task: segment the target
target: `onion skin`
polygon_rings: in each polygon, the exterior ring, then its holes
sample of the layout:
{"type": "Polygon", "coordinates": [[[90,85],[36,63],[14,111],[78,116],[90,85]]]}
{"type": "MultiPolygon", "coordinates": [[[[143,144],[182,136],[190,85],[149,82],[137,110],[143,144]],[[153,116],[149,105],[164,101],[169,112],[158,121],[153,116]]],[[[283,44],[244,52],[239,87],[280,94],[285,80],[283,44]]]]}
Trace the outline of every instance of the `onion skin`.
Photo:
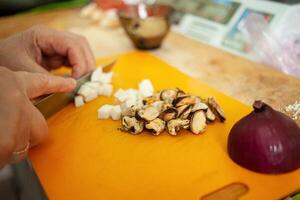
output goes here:
{"type": "Polygon", "coordinates": [[[276,111],[266,104],[260,101],[256,101],[253,106],[255,110],[240,120],[234,125],[229,134],[227,147],[228,153],[231,159],[238,164],[250,170],[257,172],[271,174],[278,174],[292,171],[300,167],[300,128],[296,123],[283,113],[276,111]]]}

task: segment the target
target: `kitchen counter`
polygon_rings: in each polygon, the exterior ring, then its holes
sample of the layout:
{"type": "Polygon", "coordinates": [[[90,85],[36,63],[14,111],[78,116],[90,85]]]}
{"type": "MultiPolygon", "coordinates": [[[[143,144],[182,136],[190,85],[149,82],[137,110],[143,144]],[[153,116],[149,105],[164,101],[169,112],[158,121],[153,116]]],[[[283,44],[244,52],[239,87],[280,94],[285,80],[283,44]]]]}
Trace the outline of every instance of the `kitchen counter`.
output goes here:
{"type": "MultiPolygon", "coordinates": [[[[148,52],[157,56],[166,62],[174,66],[183,72],[206,83],[227,95],[231,96],[246,104],[251,105],[255,99],[259,99],[263,100],[278,109],[295,102],[300,96],[300,79],[295,78],[281,73],[271,69],[265,66],[228,53],[221,50],[188,38],[172,31],[167,37],[161,49],[148,52]]],[[[67,10],[54,11],[38,14],[24,14],[8,17],[0,18],[0,38],[2,38],[23,30],[35,24],[45,24],[51,27],[61,30],[67,30],[81,34],[86,36],[96,56],[101,57],[112,54],[116,54],[134,50],[133,46],[121,28],[113,29],[103,29],[91,24],[86,20],[79,18],[79,9],[67,10]]]]}

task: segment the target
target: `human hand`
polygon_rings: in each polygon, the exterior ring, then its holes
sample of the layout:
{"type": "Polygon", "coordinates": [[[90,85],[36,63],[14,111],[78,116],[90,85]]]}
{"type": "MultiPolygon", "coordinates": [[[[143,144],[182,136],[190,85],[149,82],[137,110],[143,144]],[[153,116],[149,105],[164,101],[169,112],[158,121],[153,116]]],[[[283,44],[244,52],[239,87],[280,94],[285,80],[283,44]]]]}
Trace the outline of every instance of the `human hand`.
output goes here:
{"type": "Polygon", "coordinates": [[[18,155],[15,152],[22,152],[28,145],[32,146],[37,144],[43,140],[47,135],[47,124],[44,118],[37,108],[32,104],[30,100],[41,95],[48,94],[55,92],[65,92],[73,90],[76,86],[76,81],[71,78],[66,78],[40,73],[33,73],[20,71],[18,72],[14,72],[4,67],[0,67],[0,126],[0,167],[1,167],[10,162],[15,162],[21,160],[26,156],[26,152],[18,155]]]}
{"type": "Polygon", "coordinates": [[[72,67],[72,75],[74,78],[78,78],[94,68],[95,66],[95,59],[91,50],[85,38],[75,34],[57,31],[46,27],[47,26],[37,25],[25,31],[0,41],[0,65],[7,67],[15,71],[23,71],[47,73],[47,70],[54,69],[62,66],[63,65],[72,67]]]}

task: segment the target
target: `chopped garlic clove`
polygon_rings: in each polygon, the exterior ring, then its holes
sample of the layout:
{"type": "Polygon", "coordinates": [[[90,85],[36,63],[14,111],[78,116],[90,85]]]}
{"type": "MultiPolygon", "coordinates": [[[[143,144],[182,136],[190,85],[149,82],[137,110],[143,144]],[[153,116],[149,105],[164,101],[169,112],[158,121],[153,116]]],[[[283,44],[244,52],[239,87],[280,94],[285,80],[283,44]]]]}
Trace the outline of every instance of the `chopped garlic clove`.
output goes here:
{"type": "Polygon", "coordinates": [[[110,84],[103,84],[99,86],[98,91],[98,95],[109,96],[111,96],[113,91],[113,86],[110,84]]]}
{"type": "Polygon", "coordinates": [[[91,76],[91,81],[94,82],[100,82],[100,79],[102,72],[103,74],[102,69],[103,68],[99,67],[98,68],[94,70],[91,76]]]}
{"type": "Polygon", "coordinates": [[[107,119],[111,116],[111,112],[114,106],[110,105],[103,105],[103,106],[99,108],[97,112],[98,112],[98,119],[107,119]]]}
{"type": "Polygon", "coordinates": [[[111,116],[113,120],[119,120],[121,117],[121,113],[122,113],[120,105],[117,105],[113,107],[111,111],[111,116]]]}
{"type": "Polygon", "coordinates": [[[77,96],[74,98],[74,101],[75,107],[80,107],[84,105],[85,104],[84,101],[83,96],[79,96],[81,95],[77,96]]]}
{"type": "Polygon", "coordinates": [[[107,73],[102,73],[99,78],[99,82],[103,83],[103,84],[107,83],[107,84],[112,82],[112,77],[113,73],[111,72],[107,73]]]}

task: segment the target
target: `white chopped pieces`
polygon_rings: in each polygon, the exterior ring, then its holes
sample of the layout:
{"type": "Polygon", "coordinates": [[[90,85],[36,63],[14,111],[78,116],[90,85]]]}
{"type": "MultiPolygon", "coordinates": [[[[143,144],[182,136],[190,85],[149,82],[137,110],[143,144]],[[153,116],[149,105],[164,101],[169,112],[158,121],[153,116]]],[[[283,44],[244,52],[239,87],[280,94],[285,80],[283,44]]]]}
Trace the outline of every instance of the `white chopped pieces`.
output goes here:
{"type": "Polygon", "coordinates": [[[98,94],[96,90],[92,90],[88,95],[84,97],[84,100],[85,102],[89,102],[97,98],[98,96],[98,94]]]}
{"type": "Polygon", "coordinates": [[[103,84],[107,83],[111,83],[112,81],[112,74],[113,76],[112,72],[108,72],[110,73],[102,73],[99,78],[99,82],[103,84]]]}
{"type": "Polygon", "coordinates": [[[153,95],[154,91],[153,85],[152,84],[150,80],[147,79],[142,81],[141,82],[139,85],[139,90],[140,94],[144,97],[149,97],[153,95]]]}
{"type": "Polygon", "coordinates": [[[76,107],[80,107],[84,105],[85,104],[84,101],[83,97],[79,95],[80,96],[76,96],[74,99],[75,108],[76,107]]]}
{"type": "Polygon", "coordinates": [[[99,96],[111,96],[113,92],[113,86],[111,83],[112,78],[113,74],[112,72],[107,73],[103,73],[102,69],[103,68],[99,67],[98,68],[94,70],[91,76],[91,80],[85,83],[81,86],[77,92],[77,96],[78,95],[82,97],[75,97],[74,102],[75,106],[78,107],[84,105],[79,101],[83,100],[83,104],[85,102],[89,102],[95,99],[99,96]]]}
{"type": "Polygon", "coordinates": [[[127,93],[121,88],[114,94],[114,96],[119,102],[123,102],[126,101],[127,97],[127,93]]]}
{"type": "Polygon", "coordinates": [[[97,67],[99,68],[95,69],[91,76],[91,81],[94,82],[100,82],[100,77],[103,72],[102,73],[102,68],[101,67],[97,67]]]}
{"type": "Polygon", "coordinates": [[[113,107],[111,111],[111,116],[113,120],[119,120],[121,117],[121,112],[122,114],[121,107],[120,105],[117,105],[113,107]]]}
{"type": "Polygon", "coordinates": [[[114,107],[115,106],[109,105],[104,105],[98,109],[98,119],[109,119],[111,116],[111,112],[114,107]]]}
{"type": "Polygon", "coordinates": [[[99,86],[98,91],[98,95],[109,96],[111,96],[113,92],[113,86],[110,84],[103,84],[99,86]]]}
{"type": "Polygon", "coordinates": [[[286,106],[283,110],[283,112],[284,112],[288,115],[294,120],[298,120],[300,117],[300,102],[297,101],[292,104],[286,106]]]}
{"type": "Polygon", "coordinates": [[[98,82],[86,82],[84,85],[89,87],[94,90],[98,90],[99,86],[100,88],[100,83],[98,82]]]}
{"type": "Polygon", "coordinates": [[[84,97],[84,99],[89,96],[90,96],[91,93],[94,93],[94,89],[90,87],[87,85],[82,85],[78,91],[77,94],[78,94],[84,97]]]}

